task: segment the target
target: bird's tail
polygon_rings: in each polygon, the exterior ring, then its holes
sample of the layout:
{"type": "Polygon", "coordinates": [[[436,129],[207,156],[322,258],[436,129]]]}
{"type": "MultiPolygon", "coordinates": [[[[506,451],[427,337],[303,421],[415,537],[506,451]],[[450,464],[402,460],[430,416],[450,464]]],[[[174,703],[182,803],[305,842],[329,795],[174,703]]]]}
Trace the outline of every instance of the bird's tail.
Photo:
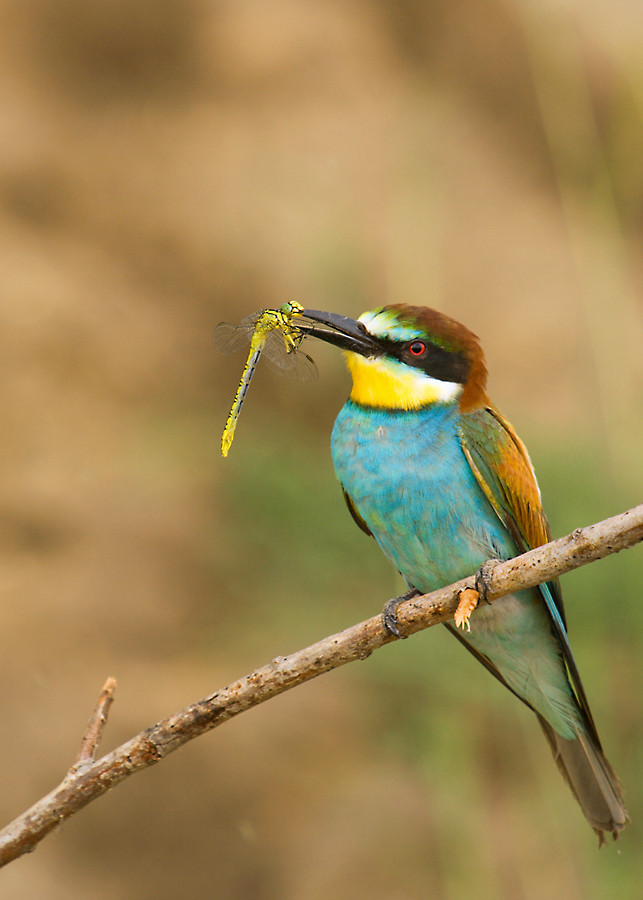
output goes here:
{"type": "Polygon", "coordinates": [[[612,833],[614,840],[630,820],[624,802],[621,786],[617,777],[598,743],[587,732],[579,732],[575,739],[569,741],[561,736],[538,714],[539,721],[552,750],[556,762],[564,778],[578,802],[586,818],[599,837],[599,847],[605,842],[605,832],[612,833]]]}

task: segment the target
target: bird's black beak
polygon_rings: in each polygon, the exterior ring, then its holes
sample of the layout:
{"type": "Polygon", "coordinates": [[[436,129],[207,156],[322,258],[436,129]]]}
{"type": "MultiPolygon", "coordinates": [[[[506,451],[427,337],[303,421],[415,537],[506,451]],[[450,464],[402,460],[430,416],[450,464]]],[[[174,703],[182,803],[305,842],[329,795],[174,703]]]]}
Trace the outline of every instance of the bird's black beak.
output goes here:
{"type": "Polygon", "coordinates": [[[342,349],[354,352],[367,357],[376,356],[382,354],[382,349],[377,339],[367,331],[362,323],[345,316],[316,310],[304,309],[296,321],[296,327],[307,335],[325,341],[342,349]]]}

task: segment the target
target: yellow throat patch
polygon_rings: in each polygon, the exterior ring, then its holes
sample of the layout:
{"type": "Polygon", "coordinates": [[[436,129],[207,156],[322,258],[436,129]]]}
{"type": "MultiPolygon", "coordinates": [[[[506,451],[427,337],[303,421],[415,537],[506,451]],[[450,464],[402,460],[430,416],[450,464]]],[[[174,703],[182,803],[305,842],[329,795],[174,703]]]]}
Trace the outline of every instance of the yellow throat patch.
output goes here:
{"type": "Polygon", "coordinates": [[[397,360],[388,358],[366,358],[356,353],[346,352],[345,357],[353,382],[350,399],[359,405],[384,409],[413,410],[436,403],[445,403],[455,401],[462,393],[462,385],[432,378],[420,369],[416,369],[397,360]]]}

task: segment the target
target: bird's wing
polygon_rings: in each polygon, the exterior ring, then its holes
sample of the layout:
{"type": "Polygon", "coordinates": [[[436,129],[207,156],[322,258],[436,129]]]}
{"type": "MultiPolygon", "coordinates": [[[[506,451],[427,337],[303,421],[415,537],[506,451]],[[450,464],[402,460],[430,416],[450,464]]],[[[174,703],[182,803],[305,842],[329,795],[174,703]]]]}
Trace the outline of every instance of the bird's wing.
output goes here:
{"type": "MultiPolygon", "coordinates": [[[[494,408],[488,407],[461,414],[460,439],[463,451],[479,484],[494,510],[513,538],[520,552],[542,545],[551,539],[551,533],[542,506],[539,488],[526,448],[509,422],[494,408]]],[[[584,690],[567,635],[564,609],[559,583],[556,579],[537,586],[549,615],[553,631],[558,638],[582,711],[598,743],[598,738],[584,690]]]]}
{"type": "Polygon", "coordinates": [[[342,488],[344,497],[349,511],[353,519],[360,529],[369,536],[372,536],[372,533],[357,511],[348,493],[342,488]]]}
{"type": "Polygon", "coordinates": [[[542,508],[540,494],[535,475],[526,448],[508,421],[492,408],[484,408],[461,415],[460,438],[463,450],[480,485],[491,505],[522,551],[547,543],[551,538],[550,529],[542,508]]]}

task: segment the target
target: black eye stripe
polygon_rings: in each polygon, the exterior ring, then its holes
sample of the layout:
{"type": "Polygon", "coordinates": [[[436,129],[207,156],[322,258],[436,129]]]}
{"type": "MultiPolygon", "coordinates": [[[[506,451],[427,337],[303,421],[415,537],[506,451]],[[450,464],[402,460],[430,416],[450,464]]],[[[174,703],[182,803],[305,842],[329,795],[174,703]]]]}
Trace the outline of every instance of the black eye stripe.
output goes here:
{"type": "Polygon", "coordinates": [[[463,353],[448,350],[427,340],[417,339],[402,342],[383,338],[378,338],[383,354],[389,355],[408,365],[424,371],[430,376],[439,380],[462,384],[466,383],[472,365],[463,353]],[[422,344],[424,349],[419,354],[412,352],[410,348],[416,344],[422,344]]]}

